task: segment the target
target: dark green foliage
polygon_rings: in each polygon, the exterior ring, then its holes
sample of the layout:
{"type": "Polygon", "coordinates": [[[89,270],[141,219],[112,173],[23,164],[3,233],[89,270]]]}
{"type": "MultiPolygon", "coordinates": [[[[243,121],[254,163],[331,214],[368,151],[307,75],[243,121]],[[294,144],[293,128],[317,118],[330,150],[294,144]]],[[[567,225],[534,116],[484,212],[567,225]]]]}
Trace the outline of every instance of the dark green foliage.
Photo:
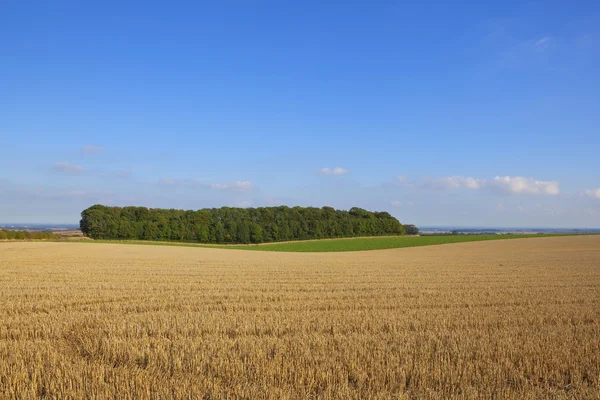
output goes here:
{"type": "Polygon", "coordinates": [[[415,225],[407,224],[405,225],[403,225],[405,229],[406,234],[409,235],[415,235],[419,234],[419,230],[415,225]]]}
{"type": "Polygon", "coordinates": [[[0,230],[0,240],[54,240],[59,237],[51,232],[43,231],[27,231],[5,230],[0,230]]]}
{"type": "Polygon", "coordinates": [[[343,237],[395,235],[403,235],[406,231],[399,221],[386,212],[372,212],[354,207],[350,211],[336,210],[330,207],[317,208],[313,207],[295,207],[233,208],[227,207],[189,211],[169,209],[149,209],[142,207],[111,207],[95,205],[83,211],[80,226],[85,235],[95,239],[124,239],[196,242],[207,243],[228,243],[241,244],[343,237]]]}

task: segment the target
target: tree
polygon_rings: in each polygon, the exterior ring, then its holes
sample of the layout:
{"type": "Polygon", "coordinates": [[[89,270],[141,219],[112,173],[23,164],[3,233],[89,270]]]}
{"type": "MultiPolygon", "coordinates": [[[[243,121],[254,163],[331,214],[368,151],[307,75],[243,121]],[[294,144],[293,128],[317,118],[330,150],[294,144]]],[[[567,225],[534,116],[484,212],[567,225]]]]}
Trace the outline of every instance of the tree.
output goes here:
{"type": "Polygon", "coordinates": [[[120,221],[119,230],[119,234],[118,232],[119,239],[131,239],[135,238],[135,232],[130,221],[126,219],[120,221]]]}
{"type": "MultiPolygon", "coordinates": [[[[348,211],[336,210],[331,207],[316,208],[312,207],[289,207],[285,206],[241,209],[227,207],[189,211],[169,209],[149,209],[142,207],[108,207],[100,205],[95,205],[83,211],[80,226],[84,234],[95,239],[132,239],[194,241],[206,243],[250,243],[342,237],[404,234],[405,229],[399,221],[386,212],[372,212],[356,207],[348,211]]],[[[419,232],[415,228],[409,227],[411,232],[419,232]]]]}
{"type": "Polygon", "coordinates": [[[236,226],[238,227],[237,232],[237,238],[236,242],[245,244],[250,243],[250,224],[246,221],[242,221],[236,226]]]}
{"type": "Polygon", "coordinates": [[[403,225],[403,226],[407,235],[417,235],[419,234],[419,230],[415,225],[409,224],[408,224],[403,225]]]}
{"type": "Polygon", "coordinates": [[[202,225],[199,229],[197,233],[198,237],[198,241],[204,243],[209,243],[210,241],[210,233],[208,225],[202,225]]]}
{"type": "Polygon", "coordinates": [[[252,223],[250,227],[250,231],[251,241],[253,243],[262,243],[263,241],[263,231],[260,225],[256,223],[252,223]]]}
{"type": "Polygon", "coordinates": [[[222,222],[218,221],[215,226],[215,242],[217,243],[221,243],[225,242],[225,238],[226,234],[224,226],[222,222]]]}

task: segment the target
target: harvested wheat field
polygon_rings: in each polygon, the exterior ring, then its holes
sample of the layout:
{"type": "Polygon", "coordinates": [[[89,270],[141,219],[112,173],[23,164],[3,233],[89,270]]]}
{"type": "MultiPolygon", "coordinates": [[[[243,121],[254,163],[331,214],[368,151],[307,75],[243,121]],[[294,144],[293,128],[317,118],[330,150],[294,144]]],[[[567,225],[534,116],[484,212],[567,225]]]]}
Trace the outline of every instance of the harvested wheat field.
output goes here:
{"type": "Polygon", "coordinates": [[[341,398],[385,399],[390,398],[600,398],[600,236],[523,239],[349,253],[283,253],[179,247],[68,243],[0,243],[0,398],[15,399],[50,398],[138,399],[155,398],[270,398],[274,399],[341,398]]]}

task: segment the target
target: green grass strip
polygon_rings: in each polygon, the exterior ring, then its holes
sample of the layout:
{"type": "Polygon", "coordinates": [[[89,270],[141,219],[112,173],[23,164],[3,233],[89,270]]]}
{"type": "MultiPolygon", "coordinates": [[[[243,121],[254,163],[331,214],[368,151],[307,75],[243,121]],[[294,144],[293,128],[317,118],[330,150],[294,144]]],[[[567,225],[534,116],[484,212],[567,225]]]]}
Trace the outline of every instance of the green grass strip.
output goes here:
{"type": "Polygon", "coordinates": [[[432,236],[408,236],[386,237],[350,238],[315,240],[291,242],[284,242],[256,245],[224,245],[152,241],[123,241],[111,240],[73,241],[69,243],[100,243],[146,245],[196,247],[243,250],[262,251],[295,252],[334,252],[357,251],[389,249],[422,246],[481,241],[517,239],[524,238],[538,238],[564,236],[582,236],[582,234],[512,234],[510,235],[454,235],[432,236]]]}

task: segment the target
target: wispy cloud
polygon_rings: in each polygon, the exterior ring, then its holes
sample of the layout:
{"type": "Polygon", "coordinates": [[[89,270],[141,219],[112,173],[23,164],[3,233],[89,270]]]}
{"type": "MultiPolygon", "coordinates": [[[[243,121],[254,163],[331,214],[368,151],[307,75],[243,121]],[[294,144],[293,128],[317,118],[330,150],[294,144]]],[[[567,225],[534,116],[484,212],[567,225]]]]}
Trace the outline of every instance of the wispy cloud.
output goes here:
{"type": "Polygon", "coordinates": [[[588,196],[593,198],[600,199],[600,188],[597,189],[587,190],[586,189],[585,194],[588,196]]]}
{"type": "Polygon", "coordinates": [[[206,180],[195,178],[191,179],[187,179],[175,178],[170,177],[168,178],[163,178],[158,181],[159,185],[166,186],[193,186],[197,187],[201,186],[208,187],[209,185],[201,183],[206,180]]]}
{"type": "Polygon", "coordinates": [[[320,170],[321,174],[328,175],[344,175],[349,173],[349,170],[339,167],[335,167],[337,168],[323,168],[320,170]]]}
{"type": "Polygon", "coordinates": [[[236,207],[247,208],[252,206],[252,202],[248,200],[242,200],[235,202],[235,204],[236,207]]]}
{"type": "Polygon", "coordinates": [[[120,170],[113,172],[111,175],[114,177],[125,179],[128,179],[132,177],[132,172],[129,170],[120,170]]]}
{"type": "Polygon", "coordinates": [[[78,200],[94,202],[107,202],[111,197],[113,193],[105,192],[88,191],[80,189],[61,189],[50,186],[36,186],[32,187],[20,184],[16,184],[6,181],[4,185],[0,185],[0,193],[6,196],[12,197],[19,200],[78,200]]]}
{"type": "Polygon", "coordinates": [[[86,145],[82,148],[82,152],[88,154],[96,153],[100,153],[104,151],[104,149],[102,146],[92,145],[86,145]]]}
{"type": "Polygon", "coordinates": [[[68,174],[81,174],[84,172],[84,168],[82,166],[73,164],[66,162],[58,162],[53,165],[52,169],[55,171],[68,174]]]}
{"type": "Polygon", "coordinates": [[[492,181],[486,183],[487,186],[498,189],[501,191],[508,193],[520,194],[541,195],[547,195],[554,196],[559,194],[560,190],[558,181],[545,181],[522,177],[511,177],[509,176],[501,177],[496,176],[492,181]]]}
{"type": "Polygon", "coordinates": [[[181,184],[185,182],[185,180],[174,178],[161,178],[158,183],[162,186],[176,186],[181,184]]]}
{"type": "Polygon", "coordinates": [[[77,200],[93,202],[101,202],[105,203],[109,202],[110,198],[113,194],[106,192],[98,192],[82,190],[78,189],[62,191],[61,190],[45,189],[39,193],[39,197],[50,199],[61,200],[77,200]]]}
{"type": "Polygon", "coordinates": [[[287,203],[293,202],[293,200],[288,198],[268,197],[263,198],[263,203],[269,206],[276,206],[283,205],[287,203]]]}
{"type": "Polygon", "coordinates": [[[529,21],[519,18],[502,18],[487,22],[487,34],[482,35],[482,44],[486,49],[485,53],[488,58],[485,65],[495,73],[499,70],[525,70],[554,69],[556,61],[560,62],[560,58],[555,57],[561,50],[560,44],[564,42],[564,38],[554,37],[551,32],[541,32],[524,35],[528,30],[529,21]]]}
{"type": "Polygon", "coordinates": [[[391,205],[395,207],[399,207],[402,206],[402,202],[398,200],[392,200],[390,203],[391,205]]]}
{"type": "Polygon", "coordinates": [[[435,179],[427,179],[421,182],[414,184],[414,186],[440,190],[471,189],[469,190],[489,190],[501,194],[532,195],[541,195],[554,196],[559,194],[560,190],[558,181],[544,181],[525,177],[517,176],[513,177],[509,176],[497,176],[491,179],[460,176],[452,176],[435,179]]]}
{"type": "Polygon", "coordinates": [[[474,177],[454,176],[449,176],[451,177],[446,177],[432,180],[425,183],[425,185],[436,189],[457,189],[461,188],[476,189],[480,189],[485,182],[485,180],[473,178],[474,177]]]}
{"type": "Polygon", "coordinates": [[[546,68],[550,67],[550,56],[554,51],[550,37],[544,37],[540,39],[530,39],[519,41],[499,54],[498,62],[504,67],[520,69],[539,68],[546,68]]]}
{"type": "Polygon", "coordinates": [[[216,183],[208,184],[208,187],[212,189],[219,190],[245,191],[251,191],[255,186],[249,181],[237,181],[233,183],[216,183]]]}
{"type": "Polygon", "coordinates": [[[251,181],[238,181],[231,183],[203,183],[203,180],[199,179],[191,179],[169,178],[164,178],[159,180],[159,185],[164,186],[184,186],[204,188],[223,191],[234,191],[245,192],[253,190],[255,186],[251,181]]]}
{"type": "Polygon", "coordinates": [[[553,39],[549,36],[545,36],[535,41],[535,45],[539,47],[540,46],[548,45],[551,41],[553,39]]]}
{"type": "Polygon", "coordinates": [[[70,190],[72,191],[61,192],[56,194],[57,197],[70,198],[84,198],[89,196],[89,193],[83,190],[70,190]]]}
{"type": "Polygon", "coordinates": [[[99,176],[103,178],[118,179],[130,179],[133,175],[131,171],[130,170],[122,169],[124,170],[120,170],[105,172],[101,172],[100,171],[99,176]]]}

